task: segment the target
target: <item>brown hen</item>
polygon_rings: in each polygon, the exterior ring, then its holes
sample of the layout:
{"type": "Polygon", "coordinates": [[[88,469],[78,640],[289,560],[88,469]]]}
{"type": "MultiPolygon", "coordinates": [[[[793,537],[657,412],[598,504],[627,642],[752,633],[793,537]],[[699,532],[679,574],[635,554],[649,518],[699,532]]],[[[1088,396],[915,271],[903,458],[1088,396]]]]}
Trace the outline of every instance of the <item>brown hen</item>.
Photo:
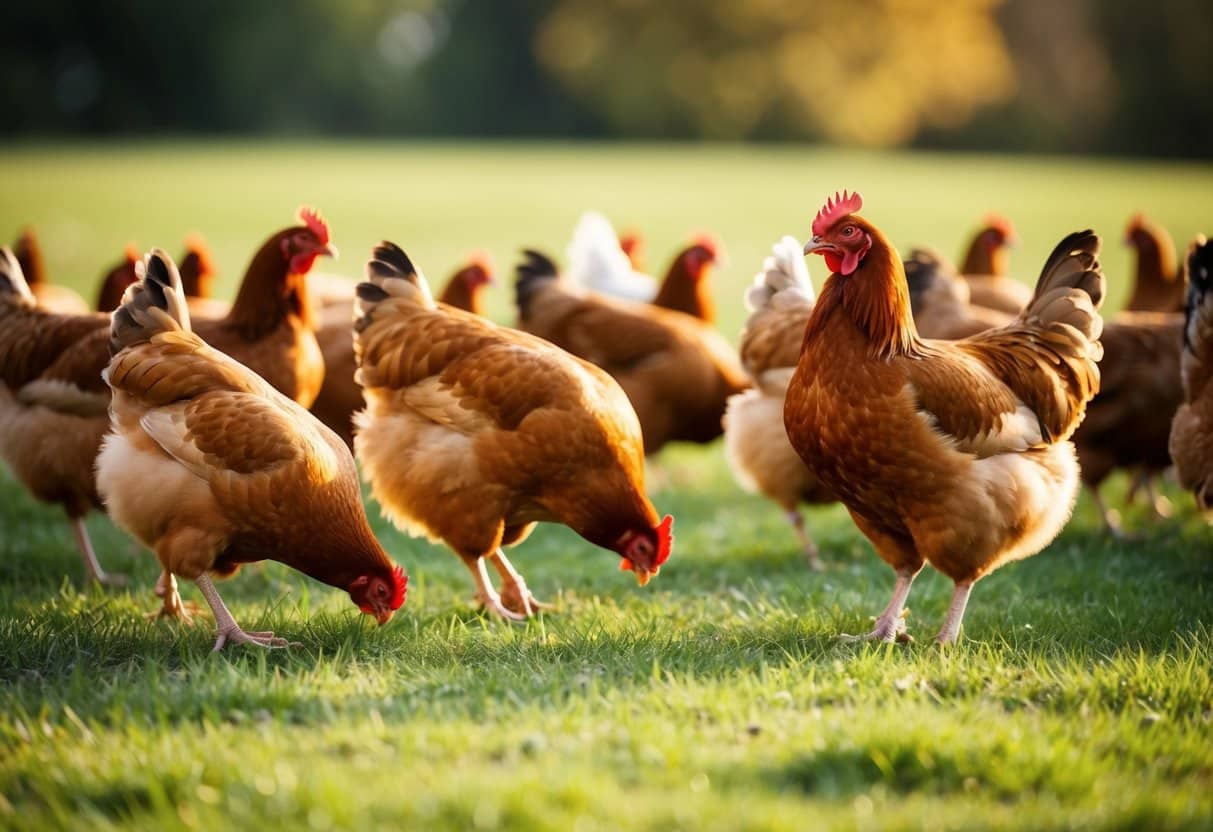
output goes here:
{"type": "Polygon", "coordinates": [[[1098,388],[1099,333],[1104,281],[1097,259],[1099,239],[1090,232],[1072,234],[1060,243],[1044,266],[1032,302],[1012,324],[958,341],[925,341],[915,332],[902,260],[878,228],[858,214],[863,202],[856,193],[830,200],[814,220],[805,252],[823,254],[830,271],[806,329],[801,356],[787,393],[784,416],[790,440],[813,473],[839,497],[882,558],[897,572],[893,598],[866,638],[890,641],[905,632],[903,608],[915,576],[927,562],[955,581],[952,604],[937,638],[942,644],[956,640],[972,584],[1004,563],[1033,555],[1053,540],[1071,514],[1078,485],[1078,468],[1069,438],[1098,388]]]}
{"type": "Polygon", "coordinates": [[[461,559],[474,577],[478,600],[497,615],[513,619],[529,616],[539,606],[501,549],[524,540],[537,522],[563,523],[593,544],[617,552],[643,585],[670,556],[672,518],[660,520],[644,489],[644,463],[639,423],[622,390],[606,373],[534,336],[496,325],[471,313],[434,302],[427,283],[400,248],[382,242],[367,265],[368,282],[360,285],[355,337],[367,407],[357,418],[355,445],[364,473],[388,517],[405,530],[445,542],[461,559]],[[486,572],[485,560],[491,561],[503,580],[503,594],[497,594],[486,572]]]}
{"type": "Polygon", "coordinates": [[[229,642],[280,648],[288,643],[270,633],[242,631],[222,601],[209,575],[228,576],[247,563],[273,559],[348,593],[355,605],[384,624],[404,601],[407,580],[375,539],[367,523],[353,457],[338,437],[245,366],[207,344],[191,331],[188,307],[177,270],[168,255],[154,248],[143,262],[143,280],[129,290],[109,329],[110,361],[104,376],[113,390],[112,429],[97,460],[98,488],[114,521],[155,552],[164,570],[160,586],[165,614],[178,615],[182,609],[175,578],[194,580],[212,609],[217,627],[216,651],[229,642]]]}

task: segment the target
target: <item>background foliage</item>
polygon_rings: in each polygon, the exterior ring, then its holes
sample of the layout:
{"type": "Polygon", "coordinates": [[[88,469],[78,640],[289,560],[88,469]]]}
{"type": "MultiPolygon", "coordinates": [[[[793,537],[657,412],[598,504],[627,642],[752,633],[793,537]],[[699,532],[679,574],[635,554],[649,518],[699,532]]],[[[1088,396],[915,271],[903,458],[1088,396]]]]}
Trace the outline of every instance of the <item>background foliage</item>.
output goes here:
{"type": "Polygon", "coordinates": [[[148,0],[45,0],[0,8],[0,134],[258,133],[392,136],[803,139],[869,146],[902,145],[1208,157],[1213,101],[1204,88],[1213,73],[1213,5],[1201,0],[1080,0],[1059,4],[1043,0],[823,0],[813,3],[713,0],[354,0],[349,2],[233,0],[172,4],[148,0]]]}

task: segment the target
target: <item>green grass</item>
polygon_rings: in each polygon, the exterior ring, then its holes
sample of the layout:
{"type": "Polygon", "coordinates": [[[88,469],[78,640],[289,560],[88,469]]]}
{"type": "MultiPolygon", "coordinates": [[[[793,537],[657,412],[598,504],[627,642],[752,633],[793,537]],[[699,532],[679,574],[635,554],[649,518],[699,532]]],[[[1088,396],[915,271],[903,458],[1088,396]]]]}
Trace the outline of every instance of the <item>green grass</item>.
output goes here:
{"type": "MultiPolygon", "coordinates": [[[[81,590],[79,561],[62,518],[0,474],[0,825],[12,828],[350,828],[599,830],[881,828],[1208,828],[1213,822],[1213,535],[1183,494],[1169,487],[1178,517],[1155,525],[1136,508],[1125,519],[1145,537],[1126,543],[1105,538],[1085,497],[1064,534],[1040,556],[997,572],[975,589],[961,645],[944,653],[928,643],[948,604],[949,582],[926,572],[911,595],[913,646],[842,645],[833,635],[860,630],[886,602],[893,578],[839,507],[811,511],[809,521],[830,570],[810,573],[777,509],[736,489],[717,446],[670,449],[659,458],[655,503],[678,518],[675,558],[645,590],[603,553],[563,529],[543,527],[512,557],[539,597],[558,602],[558,611],[520,628],[489,623],[470,609],[467,573],[449,552],[405,537],[376,517],[376,533],[411,573],[409,601],[389,627],[374,629],[340,594],[275,564],[249,568],[220,588],[240,622],[300,640],[302,648],[270,654],[240,647],[212,656],[209,616],[195,627],[144,622],[158,565],[98,515],[89,523],[105,566],[132,574],[128,591],[81,590]]],[[[736,299],[770,241],[785,231],[802,235],[826,190],[859,186],[874,218],[900,243],[927,241],[954,252],[980,212],[1001,207],[1018,222],[1025,244],[1014,260],[1027,277],[1064,230],[1090,224],[1110,237],[1106,262],[1119,298],[1126,259],[1115,240],[1132,210],[1153,210],[1182,241],[1209,218],[1210,167],[907,155],[870,156],[778,148],[306,145],[9,148],[0,155],[0,237],[28,220],[40,224],[56,275],[80,274],[82,289],[128,239],[173,247],[192,228],[208,233],[231,286],[250,250],[307,199],[328,213],[349,274],[375,238],[395,238],[438,278],[469,247],[488,247],[504,265],[524,241],[561,249],[579,210],[592,205],[650,233],[650,259],[661,261],[687,230],[709,227],[723,236],[734,260],[718,281],[728,335],[745,314],[736,299]]],[[[499,289],[494,313],[508,319],[508,292],[499,289]]],[[[1126,482],[1116,477],[1107,496],[1119,504],[1126,482]]]]}

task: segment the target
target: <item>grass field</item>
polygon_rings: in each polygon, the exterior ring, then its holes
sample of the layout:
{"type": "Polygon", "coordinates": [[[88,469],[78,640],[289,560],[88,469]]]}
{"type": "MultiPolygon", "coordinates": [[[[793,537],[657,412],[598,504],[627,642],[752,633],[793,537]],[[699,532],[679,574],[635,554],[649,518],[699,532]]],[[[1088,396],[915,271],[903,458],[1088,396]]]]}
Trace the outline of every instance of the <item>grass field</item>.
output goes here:
{"type": "MultiPolygon", "coordinates": [[[[376,533],[411,573],[409,601],[389,626],[376,630],[340,594],[274,564],[247,569],[220,589],[245,627],[274,629],[304,646],[273,654],[240,647],[212,656],[209,615],[196,627],[144,622],[158,565],[99,515],[89,525],[105,566],[131,575],[127,591],[80,590],[79,560],[59,511],[36,503],[0,472],[0,826],[16,829],[341,828],[594,830],[1208,828],[1213,822],[1213,532],[1193,511],[1190,496],[1168,487],[1178,517],[1154,524],[1137,508],[1125,514],[1139,541],[1105,539],[1085,497],[1064,534],[1040,556],[997,572],[974,590],[961,645],[944,653],[929,643],[949,600],[950,582],[927,571],[910,597],[912,646],[847,645],[833,636],[859,630],[886,604],[893,577],[838,506],[809,513],[829,571],[809,572],[779,511],[733,485],[718,445],[663,452],[654,503],[678,517],[675,557],[645,590],[607,554],[560,528],[542,528],[511,557],[540,598],[557,601],[557,611],[519,628],[488,622],[470,608],[471,583],[454,556],[375,521],[376,533]]],[[[30,221],[40,227],[54,277],[91,292],[97,273],[130,240],[175,249],[188,230],[208,234],[230,292],[250,251],[308,200],[325,210],[344,256],[332,269],[354,275],[371,243],[385,236],[402,244],[438,280],[468,248],[488,248],[504,268],[522,243],[562,250],[577,213],[592,206],[650,234],[650,260],[660,264],[687,232],[708,227],[723,237],[733,262],[717,279],[725,333],[732,339],[744,315],[739,296],[769,244],[783,232],[802,235],[825,194],[843,186],[863,190],[871,217],[902,246],[926,241],[954,254],[982,212],[997,207],[1017,221],[1024,244],[1013,260],[1026,280],[1064,231],[1090,225],[1105,234],[1114,307],[1123,296],[1128,262],[1118,237],[1132,211],[1154,213],[1182,242],[1212,221],[1213,167],[1039,159],[850,154],[788,148],[153,144],[0,151],[0,239],[30,221]]],[[[494,316],[509,320],[509,291],[497,289],[494,316]]],[[[1107,496],[1119,504],[1126,482],[1116,477],[1107,496]]]]}

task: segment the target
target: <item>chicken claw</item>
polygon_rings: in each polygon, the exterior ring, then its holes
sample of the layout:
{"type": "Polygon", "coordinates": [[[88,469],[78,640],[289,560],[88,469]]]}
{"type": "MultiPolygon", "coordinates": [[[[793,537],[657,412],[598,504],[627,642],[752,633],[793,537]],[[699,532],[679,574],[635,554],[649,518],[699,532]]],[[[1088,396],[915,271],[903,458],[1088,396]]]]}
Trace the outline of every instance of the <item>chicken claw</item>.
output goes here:
{"type": "Polygon", "coordinates": [[[194,601],[183,601],[179,593],[176,578],[169,572],[165,570],[158,579],[155,588],[155,594],[163,600],[162,606],[157,610],[145,613],[143,617],[148,620],[175,619],[187,624],[192,623],[193,616],[201,613],[201,607],[194,601]]]}
{"type": "Polygon", "coordinates": [[[870,633],[863,635],[839,635],[839,640],[850,643],[876,640],[889,643],[895,642],[908,643],[914,641],[907,631],[905,620],[909,613],[909,609],[904,607],[917,571],[906,569],[897,571],[897,579],[892,599],[886,609],[876,621],[874,629],[870,633]]]}
{"type": "Polygon", "coordinates": [[[554,608],[552,604],[538,601],[529,590],[522,576],[516,570],[499,548],[494,554],[489,556],[502,578],[501,602],[509,609],[526,617],[534,616],[539,610],[549,610],[554,608]]]}
{"type": "Polygon", "coordinates": [[[240,628],[220,597],[209,575],[203,573],[194,579],[211,608],[217,624],[217,637],[212,652],[220,651],[227,643],[240,644],[251,644],[266,648],[285,648],[300,645],[279,637],[275,637],[272,631],[246,632],[240,628]]]}

